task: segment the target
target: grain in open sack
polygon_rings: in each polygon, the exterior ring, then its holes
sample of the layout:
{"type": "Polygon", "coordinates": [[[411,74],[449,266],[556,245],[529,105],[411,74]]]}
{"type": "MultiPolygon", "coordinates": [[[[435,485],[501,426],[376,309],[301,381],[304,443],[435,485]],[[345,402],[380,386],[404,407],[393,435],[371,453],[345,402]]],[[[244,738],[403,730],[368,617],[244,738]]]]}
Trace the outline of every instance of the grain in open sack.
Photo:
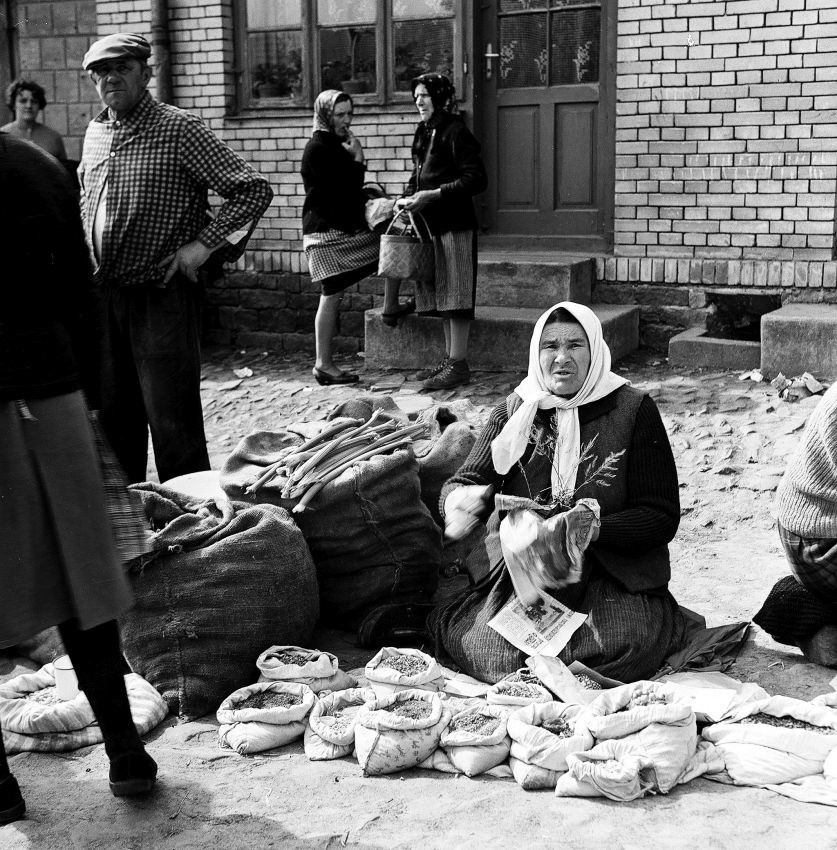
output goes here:
{"type": "Polygon", "coordinates": [[[527,668],[521,668],[490,687],[486,697],[489,705],[522,706],[553,701],[554,697],[541,681],[536,674],[527,668]]]}
{"type": "Polygon", "coordinates": [[[507,720],[508,712],[504,707],[493,705],[479,705],[468,707],[452,715],[450,723],[441,736],[440,745],[456,770],[469,776],[479,775],[505,762],[508,757],[511,741],[507,733],[507,720]]]}
{"type": "Polygon", "coordinates": [[[357,686],[357,680],[339,668],[339,662],[336,656],[331,653],[294,646],[273,646],[261,653],[256,663],[260,671],[259,682],[280,681],[290,681],[305,684],[316,694],[326,691],[339,691],[357,686]]]}
{"type": "Polygon", "coordinates": [[[369,685],[378,696],[390,694],[407,689],[418,689],[430,691],[441,691],[444,686],[444,678],[441,667],[433,657],[414,648],[383,647],[366,665],[365,676],[369,685]]]}
{"type": "Polygon", "coordinates": [[[633,734],[651,724],[686,725],[695,723],[694,713],[690,704],[675,686],[651,681],[640,681],[601,692],[587,707],[584,720],[590,731],[597,740],[620,738],[633,734]]]}
{"type": "Polygon", "coordinates": [[[304,733],[304,747],[306,756],[311,760],[332,760],[350,755],[354,749],[355,739],[355,725],[360,708],[366,703],[375,700],[375,693],[370,688],[352,688],[334,692],[317,700],[308,718],[308,724],[304,733]]]}

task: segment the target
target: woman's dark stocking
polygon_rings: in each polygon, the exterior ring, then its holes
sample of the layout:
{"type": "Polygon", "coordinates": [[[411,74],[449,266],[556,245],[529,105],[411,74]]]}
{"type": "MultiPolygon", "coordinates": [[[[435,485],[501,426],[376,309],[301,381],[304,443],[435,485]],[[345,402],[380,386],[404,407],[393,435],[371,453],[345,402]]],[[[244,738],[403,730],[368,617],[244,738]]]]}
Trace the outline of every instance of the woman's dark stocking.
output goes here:
{"type": "Polygon", "coordinates": [[[2,738],[2,734],[0,730],[0,824],[8,823],[23,817],[25,810],[25,805],[17,781],[10,773],[2,738]]]}

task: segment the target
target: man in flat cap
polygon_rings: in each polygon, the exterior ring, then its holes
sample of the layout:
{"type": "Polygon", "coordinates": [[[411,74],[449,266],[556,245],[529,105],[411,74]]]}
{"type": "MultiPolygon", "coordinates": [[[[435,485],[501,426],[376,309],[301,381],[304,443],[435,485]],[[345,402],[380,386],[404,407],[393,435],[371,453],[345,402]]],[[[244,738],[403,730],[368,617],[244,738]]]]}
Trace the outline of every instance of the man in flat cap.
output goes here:
{"type": "Polygon", "coordinates": [[[102,302],[103,365],[101,423],[130,481],[146,480],[148,426],[160,481],[209,468],[200,394],[200,330],[201,285],[209,258],[212,266],[239,258],[253,228],[274,196],[268,182],[207,128],[199,118],[175,107],[157,102],[148,93],[150,44],[141,34],[117,33],[95,41],[83,58],[83,66],[95,84],[105,109],[88,124],[79,172],[82,195],[82,218],[94,259],[102,302]],[[209,215],[208,188],[225,199],[213,218],[209,215]]]}

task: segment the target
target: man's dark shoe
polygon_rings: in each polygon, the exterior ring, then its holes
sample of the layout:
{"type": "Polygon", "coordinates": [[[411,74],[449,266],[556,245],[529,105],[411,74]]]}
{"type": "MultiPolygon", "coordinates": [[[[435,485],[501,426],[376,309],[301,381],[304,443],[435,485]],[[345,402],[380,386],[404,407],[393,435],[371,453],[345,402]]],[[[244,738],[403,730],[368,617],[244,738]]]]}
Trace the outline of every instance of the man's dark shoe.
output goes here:
{"type": "Polygon", "coordinates": [[[25,814],[25,804],[18,784],[14,776],[9,775],[0,781],[0,824],[6,824],[23,818],[25,814]]]}
{"type": "Polygon", "coordinates": [[[450,359],[448,356],[444,356],[433,368],[422,370],[416,373],[415,380],[424,381],[437,375],[445,368],[450,359]]]}
{"type": "Polygon", "coordinates": [[[369,613],[360,625],[358,632],[358,645],[365,649],[387,646],[418,646],[427,642],[429,638],[426,624],[427,618],[434,606],[428,603],[393,603],[380,606],[369,613]]]}
{"type": "Polygon", "coordinates": [[[470,383],[470,370],[465,360],[449,360],[436,375],[431,377],[424,381],[423,385],[423,389],[429,391],[449,389],[470,383]]]}
{"type": "Polygon", "coordinates": [[[120,754],[110,761],[109,777],[110,788],[114,796],[132,796],[146,794],[151,791],[156,781],[157,767],[156,762],[143,750],[133,750],[120,754]]]}

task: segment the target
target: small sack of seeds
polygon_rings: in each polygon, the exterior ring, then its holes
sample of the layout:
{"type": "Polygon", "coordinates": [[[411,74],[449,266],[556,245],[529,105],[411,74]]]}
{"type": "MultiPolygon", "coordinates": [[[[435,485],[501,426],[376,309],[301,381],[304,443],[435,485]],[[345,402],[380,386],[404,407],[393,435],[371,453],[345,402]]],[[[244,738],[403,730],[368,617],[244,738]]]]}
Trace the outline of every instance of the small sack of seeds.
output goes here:
{"type": "Polygon", "coordinates": [[[837,746],[837,711],[786,696],[774,696],[744,705],[739,715],[732,720],[710,725],[703,730],[703,737],[716,745],[726,763],[726,772],[733,783],[744,785],[780,784],[823,772],[825,760],[837,746]]]}
{"type": "Polygon", "coordinates": [[[522,668],[501,680],[489,688],[486,699],[490,705],[523,706],[554,701],[554,697],[534,673],[526,668],[522,668]]]}
{"type": "Polygon", "coordinates": [[[453,715],[447,728],[442,734],[440,744],[455,769],[469,776],[479,775],[505,762],[508,757],[511,742],[507,734],[507,710],[497,705],[476,705],[464,709],[453,715]]]}
{"type": "Polygon", "coordinates": [[[597,740],[621,738],[639,731],[651,724],[678,725],[695,725],[696,721],[691,705],[675,686],[651,681],[640,681],[601,692],[599,696],[587,706],[585,721],[590,731],[597,740]]]}
{"type": "Polygon", "coordinates": [[[308,724],[304,733],[304,747],[306,756],[311,760],[331,760],[350,755],[354,748],[356,719],[362,705],[375,699],[375,693],[369,688],[352,688],[330,693],[316,702],[308,718],[308,724]]]}
{"type": "Polygon", "coordinates": [[[355,743],[357,760],[366,776],[390,774],[415,767],[428,758],[438,747],[441,735],[450,720],[450,712],[438,693],[412,688],[380,697],[363,705],[357,717],[355,728],[355,743]]]}
{"type": "Polygon", "coordinates": [[[358,684],[354,678],[340,669],[337,657],[331,653],[294,646],[273,646],[260,654],[256,663],[261,674],[258,681],[290,681],[305,684],[317,694],[324,690],[335,691],[354,687],[358,684]]]}
{"type": "Polygon", "coordinates": [[[510,763],[515,780],[526,790],[554,788],[561,773],[567,770],[567,757],[572,753],[588,750],[593,746],[593,738],[583,725],[575,723],[583,710],[581,706],[553,702],[536,704],[520,708],[508,717],[508,733],[511,739],[510,763]]]}
{"type": "Polygon", "coordinates": [[[420,689],[434,692],[444,690],[444,678],[441,667],[433,657],[413,648],[383,647],[366,665],[365,676],[370,686],[379,697],[408,689],[420,689]]]}
{"type": "Polygon", "coordinates": [[[237,690],[223,701],[216,714],[219,724],[219,739],[222,747],[234,749],[240,754],[248,754],[286,745],[302,736],[307,724],[307,717],[315,702],[315,694],[304,684],[288,682],[268,682],[254,684],[237,690]]]}

